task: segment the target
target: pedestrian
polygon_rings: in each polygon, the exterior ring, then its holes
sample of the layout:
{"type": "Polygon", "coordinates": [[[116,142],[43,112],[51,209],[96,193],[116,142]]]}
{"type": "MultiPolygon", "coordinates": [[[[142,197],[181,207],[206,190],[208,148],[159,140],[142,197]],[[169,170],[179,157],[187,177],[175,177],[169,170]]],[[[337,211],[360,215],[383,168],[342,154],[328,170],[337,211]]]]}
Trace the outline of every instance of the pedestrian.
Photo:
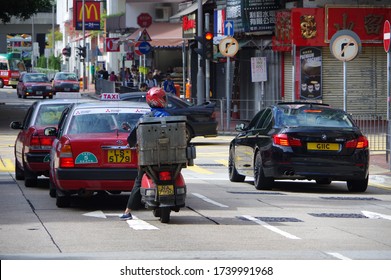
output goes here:
{"type": "Polygon", "coordinates": [[[109,79],[110,81],[114,82],[118,81],[118,77],[116,76],[114,71],[113,70],[110,74],[109,79]]]}
{"type": "MultiPolygon", "coordinates": [[[[151,113],[153,117],[160,117],[171,116],[165,109],[167,104],[166,93],[162,88],[158,87],[153,87],[147,92],[146,97],[146,101],[151,109],[151,113]]],[[[137,209],[141,206],[141,195],[140,191],[141,185],[141,181],[144,174],[144,170],[139,167],[138,170],[138,174],[134,182],[134,185],[128,200],[126,208],[123,215],[119,217],[122,220],[128,220],[132,219],[131,211],[137,209]]],[[[136,128],[130,132],[128,138],[128,142],[129,146],[136,146],[136,128]]]]}
{"type": "Polygon", "coordinates": [[[143,92],[147,92],[148,91],[148,87],[146,83],[141,83],[139,89],[139,90],[143,92]]]}
{"type": "Polygon", "coordinates": [[[105,67],[103,67],[102,78],[106,80],[110,79],[109,78],[109,74],[105,67]]]}
{"type": "Polygon", "coordinates": [[[169,74],[166,75],[166,79],[163,83],[163,88],[166,93],[170,93],[175,95],[176,93],[175,85],[172,79],[171,80],[171,75],[169,74]]]}
{"type": "Polygon", "coordinates": [[[153,76],[152,72],[148,72],[147,76],[147,80],[146,78],[145,83],[147,84],[148,88],[150,88],[157,87],[158,85],[157,80],[153,78],[153,76]]]}

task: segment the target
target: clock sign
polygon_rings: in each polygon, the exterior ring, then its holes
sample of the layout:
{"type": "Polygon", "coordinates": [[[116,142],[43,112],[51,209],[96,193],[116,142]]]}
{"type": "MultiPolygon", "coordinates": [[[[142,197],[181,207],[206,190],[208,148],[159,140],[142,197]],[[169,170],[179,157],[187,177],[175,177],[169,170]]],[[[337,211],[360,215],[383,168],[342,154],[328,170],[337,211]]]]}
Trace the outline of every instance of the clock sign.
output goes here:
{"type": "Polygon", "coordinates": [[[330,41],[330,50],[333,55],[337,59],[341,61],[350,61],[357,57],[357,56],[361,51],[362,44],[360,39],[356,33],[350,30],[340,30],[333,35],[330,41]]]}

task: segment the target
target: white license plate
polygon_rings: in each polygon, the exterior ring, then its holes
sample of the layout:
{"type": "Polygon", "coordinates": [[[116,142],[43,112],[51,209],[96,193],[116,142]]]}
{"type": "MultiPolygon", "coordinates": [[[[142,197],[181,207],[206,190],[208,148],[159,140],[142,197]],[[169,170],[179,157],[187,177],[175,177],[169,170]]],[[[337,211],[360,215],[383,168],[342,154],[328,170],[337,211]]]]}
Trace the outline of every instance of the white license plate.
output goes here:
{"type": "Polygon", "coordinates": [[[36,91],[37,96],[38,95],[42,95],[44,93],[41,91],[36,91]]]}

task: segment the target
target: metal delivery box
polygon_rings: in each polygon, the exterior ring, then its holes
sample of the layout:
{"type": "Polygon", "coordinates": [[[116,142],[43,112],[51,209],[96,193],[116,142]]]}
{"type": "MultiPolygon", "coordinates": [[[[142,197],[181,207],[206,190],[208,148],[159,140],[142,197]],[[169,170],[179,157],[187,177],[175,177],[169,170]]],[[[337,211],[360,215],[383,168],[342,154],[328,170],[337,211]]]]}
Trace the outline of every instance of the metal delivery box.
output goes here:
{"type": "Polygon", "coordinates": [[[140,119],[137,129],[138,157],[138,162],[140,166],[153,165],[176,164],[187,163],[186,150],[187,146],[186,135],[186,116],[169,116],[167,117],[145,117],[140,119]]]}

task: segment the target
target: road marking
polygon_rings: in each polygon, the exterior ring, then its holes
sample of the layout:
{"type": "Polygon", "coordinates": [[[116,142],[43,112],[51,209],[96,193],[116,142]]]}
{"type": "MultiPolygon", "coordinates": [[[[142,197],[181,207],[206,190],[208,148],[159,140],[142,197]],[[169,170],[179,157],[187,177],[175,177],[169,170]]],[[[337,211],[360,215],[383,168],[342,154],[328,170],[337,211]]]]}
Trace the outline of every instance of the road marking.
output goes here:
{"type": "Polygon", "coordinates": [[[391,216],[390,215],[386,215],[374,212],[366,211],[362,211],[361,210],[362,214],[371,219],[382,219],[391,220],[391,216]]]}
{"type": "Polygon", "coordinates": [[[249,215],[244,215],[240,216],[250,221],[252,221],[268,229],[285,237],[291,239],[301,239],[301,238],[281,230],[264,222],[249,215]]]}
{"type": "Polygon", "coordinates": [[[198,197],[207,202],[223,208],[228,208],[229,206],[219,203],[202,195],[197,193],[192,193],[193,195],[198,197]]]}
{"type": "Polygon", "coordinates": [[[133,215],[133,219],[125,221],[128,223],[129,227],[135,230],[158,230],[160,229],[142,220],[137,218],[137,217],[133,215]]]}
{"type": "Polygon", "coordinates": [[[15,170],[15,168],[13,162],[12,163],[11,159],[1,159],[0,162],[0,171],[11,172],[15,170]]]}
{"type": "Polygon", "coordinates": [[[325,252],[328,254],[338,259],[343,260],[351,260],[350,258],[346,257],[341,254],[333,252],[325,252]]]}
{"type": "MultiPolygon", "coordinates": [[[[134,229],[135,230],[158,230],[160,229],[140,219],[133,215],[133,219],[129,220],[126,220],[126,221],[130,228],[134,229]]],[[[117,217],[119,222],[124,222],[119,219],[119,217],[124,213],[105,213],[100,210],[96,210],[98,211],[89,212],[81,215],[90,217],[106,219],[110,216],[117,217]]]]}
{"type": "Polygon", "coordinates": [[[204,168],[202,168],[196,165],[192,166],[188,166],[187,169],[197,173],[204,174],[214,174],[214,173],[204,168]]]}

